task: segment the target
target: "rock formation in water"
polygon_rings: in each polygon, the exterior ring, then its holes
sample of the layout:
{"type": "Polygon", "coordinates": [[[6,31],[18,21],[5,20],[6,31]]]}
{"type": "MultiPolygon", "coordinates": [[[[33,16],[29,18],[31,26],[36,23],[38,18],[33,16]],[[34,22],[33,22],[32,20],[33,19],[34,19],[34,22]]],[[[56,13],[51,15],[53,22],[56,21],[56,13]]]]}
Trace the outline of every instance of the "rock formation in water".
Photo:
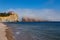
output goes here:
{"type": "Polygon", "coordinates": [[[0,23],[0,40],[14,40],[15,39],[12,32],[10,28],[7,27],[7,25],[5,25],[2,23],[0,23]]]}
{"type": "Polygon", "coordinates": [[[46,21],[48,20],[39,19],[35,18],[23,17],[22,20],[22,22],[39,22],[46,21]]]}
{"type": "Polygon", "coordinates": [[[0,13],[0,22],[17,22],[18,20],[18,15],[16,13],[12,12],[7,12],[9,13],[0,13]]]}

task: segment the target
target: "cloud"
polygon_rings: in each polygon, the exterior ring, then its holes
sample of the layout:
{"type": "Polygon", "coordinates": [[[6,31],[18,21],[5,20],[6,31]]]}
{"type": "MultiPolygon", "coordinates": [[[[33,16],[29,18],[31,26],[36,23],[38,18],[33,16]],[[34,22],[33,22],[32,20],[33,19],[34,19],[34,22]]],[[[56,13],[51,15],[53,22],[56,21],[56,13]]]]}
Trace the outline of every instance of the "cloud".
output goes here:
{"type": "Polygon", "coordinates": [[[40,18],[52,21],[60,21],[60,13],[59,15],[60,12],[57,11],[53,9],[23,9],[17,8],[19,9],[8,9],[7,12],[9,11],[13,11],[17,13],[19,15],[20,19],[24,16],[31,17],[40,18]]]}

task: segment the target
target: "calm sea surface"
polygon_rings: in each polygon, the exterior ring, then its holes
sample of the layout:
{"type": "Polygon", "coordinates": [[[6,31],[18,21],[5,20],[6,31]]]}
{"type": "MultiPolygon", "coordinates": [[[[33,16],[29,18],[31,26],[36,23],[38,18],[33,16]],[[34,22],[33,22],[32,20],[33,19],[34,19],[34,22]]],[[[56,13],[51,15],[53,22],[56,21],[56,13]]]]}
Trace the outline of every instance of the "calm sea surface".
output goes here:
{"type": "Polygon", "coordinates": [[[27,22],[29,23],[25,22],[15,22],[17,23],[11,22],[13,23],[4,23],[7,24],[10,28],[11,26],[11,30],[12,29],[16,40],[60,40],[60,22],[27,22]]]}

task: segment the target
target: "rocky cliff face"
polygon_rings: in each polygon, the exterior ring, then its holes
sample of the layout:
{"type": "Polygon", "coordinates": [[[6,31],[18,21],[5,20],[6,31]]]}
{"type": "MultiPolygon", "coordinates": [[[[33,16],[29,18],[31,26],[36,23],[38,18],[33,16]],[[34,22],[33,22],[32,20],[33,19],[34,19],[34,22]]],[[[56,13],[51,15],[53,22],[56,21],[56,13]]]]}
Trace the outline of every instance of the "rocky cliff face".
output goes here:
{"type": "Polygon", "coordinates": [[[0,13],[0,22],[14,22],[18,21],[18,15],[16,13],[12,12],[7,12],[9,13],[0,13]]]}
{"type": "Polygon", "coordinates": [[[22,22],[37,22],[46,21],[48,20],[45,20],[34,18],[23,17],[22,20],[22,22]]]}

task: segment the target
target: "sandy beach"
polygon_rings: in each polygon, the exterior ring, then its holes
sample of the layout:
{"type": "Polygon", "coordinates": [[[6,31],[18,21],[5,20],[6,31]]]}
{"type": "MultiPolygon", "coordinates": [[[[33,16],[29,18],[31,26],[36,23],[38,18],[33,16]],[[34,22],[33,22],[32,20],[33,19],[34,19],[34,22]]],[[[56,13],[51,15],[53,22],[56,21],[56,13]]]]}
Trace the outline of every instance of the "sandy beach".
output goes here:
{"type": "Polygon", "coordinates": [[[0,23],[0,40],[14,40],[13,34],[10,28],[8,27],[6,27],[8,26],[2,23],[0,23]]]}

